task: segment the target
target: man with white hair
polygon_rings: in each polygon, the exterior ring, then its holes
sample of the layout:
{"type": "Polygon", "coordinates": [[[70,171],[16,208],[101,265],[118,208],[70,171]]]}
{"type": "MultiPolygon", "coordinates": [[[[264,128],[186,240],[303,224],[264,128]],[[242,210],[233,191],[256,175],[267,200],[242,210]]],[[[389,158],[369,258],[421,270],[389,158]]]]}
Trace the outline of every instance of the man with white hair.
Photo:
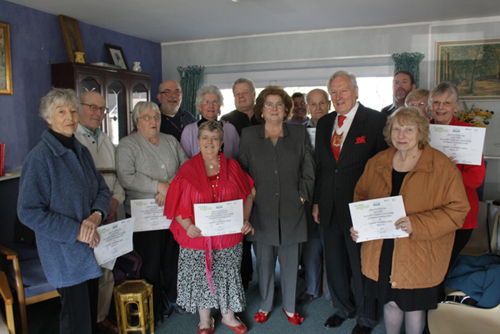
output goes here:
{"type": "Polygon", "coordinates": [[[375,298],[365,297],[363,291],[363,278],[361,270],[360,245],[353,241],[349,231],[352,225],[348,204],[353,201],[355,187],[368,160],[376,154],[388,147],[383,135],[383,129],[386,123],[387,115],[365,107],[358,102],[358,88],[355,75],[344,71],[337,71],[329,78],[327,86],[335,112],[323,116],[318,122],[316,134],[315,158],[316,164],[316,179],[313,203],[313,217],[321,229],[324,243],[325,265],[328,284],[332,298],[332,304],[337,310],[323,325],[328,328],[340,327],[347,318],[356,318],[357,323],[351,334],[369,334],[377,323],[377,302],[375,298]]]}
{"type": "Polygon", "coordinates": [[[181,109],[180,107],[183,95],[179,83],[173,80],[167,80],[159,85],[159,92],[157,96],[160,103],[161,117],[161,121],[160,132],[172,135],[179,141],[184,127],[196,121],[195,117],[190,113],[181,109]]]}

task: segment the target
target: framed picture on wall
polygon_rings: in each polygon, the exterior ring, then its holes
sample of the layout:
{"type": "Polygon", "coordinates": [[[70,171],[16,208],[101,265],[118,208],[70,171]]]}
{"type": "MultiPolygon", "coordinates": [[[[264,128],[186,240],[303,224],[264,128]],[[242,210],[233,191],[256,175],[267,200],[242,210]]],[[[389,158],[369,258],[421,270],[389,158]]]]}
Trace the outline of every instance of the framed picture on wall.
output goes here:
{"type": "Polygon", "coordinates": [[[9,24],[0,22],[0,94],[9,95],[13,95],[12,86],[12,69],[11,58],[10,37],[9,24]]]}
{"type": "Polygon", "coordinates": [[[109,44],[105,44],[108,54],[114,65],[120,66],[123,69],[129,70],[129,67],[124,54],[122,47],[109,44]]]}
{"type": "Polygon", "coordinates": [[[478,40],[443,42],[437,42],[436,84],[445,81],[449,81],[456,85],[459,90],[460,99],[467,100],[475,100],[500,99],[500,39],[491,39],[487,40],[478,40]]]}
{"type": "MultiPolygon", "coordinates": [[[[59,18],[66,47],[68,56],[70,62],[75,62],[75,52],[84,52],[84,50],[82,42],[78,25],[78,21],[72,18],[63,15],[59,15],[59,18]]],[[[86,62],[85,56],[83,54],[84,62],[86,62]]]]}

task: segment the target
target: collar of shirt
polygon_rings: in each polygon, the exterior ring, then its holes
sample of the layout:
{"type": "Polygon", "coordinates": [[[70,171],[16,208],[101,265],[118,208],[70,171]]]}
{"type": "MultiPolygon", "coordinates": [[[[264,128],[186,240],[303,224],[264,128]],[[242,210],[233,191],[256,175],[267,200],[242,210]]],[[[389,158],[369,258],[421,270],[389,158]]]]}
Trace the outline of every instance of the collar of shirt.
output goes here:
{"type": "Polygon", "coordinates": [[[103,131],[99,128],[96,129],[95,133],[88,129],[82,125],[82,127],[88,134],[92,135],[95,141],[96,145],[98,144],[98,138],[102,132],[103,131]]]}
{"type": "Polygon", "coordinates": [[[338,114],[335,120],[335,125],[332,134],[333,137],[333,132],[337,131],[337,134],[342,134],[343,132],[345,136],[347,133],[357,112],[359,106],[359,102],[356,102],[354,106],[346,115],[342,115],[346,117],[343,123],[342,127],[339,128],[338,125],[338,114]]]}

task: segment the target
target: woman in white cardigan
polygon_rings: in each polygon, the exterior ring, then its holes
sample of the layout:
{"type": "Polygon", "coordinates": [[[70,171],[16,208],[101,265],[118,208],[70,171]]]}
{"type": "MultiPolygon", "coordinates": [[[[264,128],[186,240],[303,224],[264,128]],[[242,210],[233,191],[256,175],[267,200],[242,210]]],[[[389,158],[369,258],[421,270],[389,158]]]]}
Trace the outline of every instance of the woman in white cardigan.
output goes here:
{"type": "MultiPolygon", "coordinates": [[[[125,211],[130,216],[130,200],[137,199],[154,199],[159,206],[164,206],[165,199],[170,183],[180,166],[188,159],[184,151],[178,142],[173,136],[160,133],[161,114],[157,105],[152,102],[138,102],[132,113],[133,120],[137,128],[137,132],[122,139],[119,144],[116,154],[116,167],[119,180],[126,192],[125,211]]],[[[178,246],[169,230],[134,232],[134,248],[140,255],[142,259],[141,277],[153,285],[153,294],[155,317],[155,323],[160,324],[168,315],[167,309],[164,305],[162,291],[164,290],[173,303],[176,299],[176,283],[177,272],[171,268],[177,268],[178,246]],[[161,273],[163,273],[164,278],[162,286],[161,273]]]]}

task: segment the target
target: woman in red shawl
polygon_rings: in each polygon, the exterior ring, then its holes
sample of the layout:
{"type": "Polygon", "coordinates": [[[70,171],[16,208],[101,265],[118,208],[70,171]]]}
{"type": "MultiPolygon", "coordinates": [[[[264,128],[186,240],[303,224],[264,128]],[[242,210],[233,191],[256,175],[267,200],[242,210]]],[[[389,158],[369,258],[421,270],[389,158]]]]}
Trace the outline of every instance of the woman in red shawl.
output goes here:
{"type": "Polygon", "coordinates": [[[209,121],[199,126],[198,139],[201,152],[182,165],[172,182],[166,197],[165,214],[172,222],[170,229],[180,246],[178,278],[178,291],[177,304],[192,314],[199,310],[200,318],[197,334],[213,334],[215,322],[210,313],[212,308],[221,308],[222,323],[237,333],[246,333],[247,327],[234,313],[242,312],[246,306],[246,301],[240,273],[243,235],[254,231],[248,220],[253,202],[253,180],[241,168],[235,160],[226,158],[220,151],[222,145],[223,129],[217,122],[209,121]],[[239,199],[244,200],[244,223],[240,233],[211,237],[203,237],[202,231],[195,225],[194,204],[224,202],[239,199]]]}

